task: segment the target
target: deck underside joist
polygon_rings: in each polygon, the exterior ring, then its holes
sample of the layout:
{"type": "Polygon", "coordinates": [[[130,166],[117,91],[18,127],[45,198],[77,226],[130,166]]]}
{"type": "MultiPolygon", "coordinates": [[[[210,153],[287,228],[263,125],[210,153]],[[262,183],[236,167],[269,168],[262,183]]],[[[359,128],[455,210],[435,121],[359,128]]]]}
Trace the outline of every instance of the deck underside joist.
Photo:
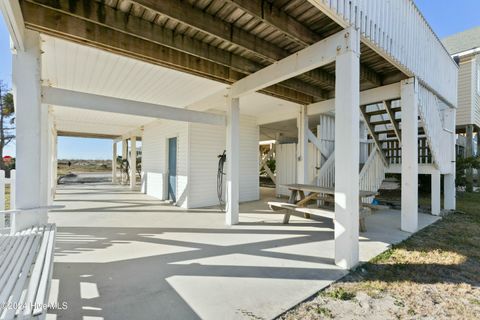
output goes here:
{"type": "MultiPolygon", "coordinates": [[[[123,55],[223,82],[232,83],[331,35],[343,29],[305,0],[286,1],[234,0],[196,0],[180,1],[174,0],[152,1],[147,0],[127,1],[89,1],[79,2],[63,0],[20,0],[21,6],[27,28],[82,44],[89,45],[123,55]]],[[[261,92],[304,105],[334,97],[335,67],[333,63],[266,88],[261,92]]],[[[365,45],[361,45],[361,90],[368,89],[395,82],[405,77],[401,72],[365,45]]]]}

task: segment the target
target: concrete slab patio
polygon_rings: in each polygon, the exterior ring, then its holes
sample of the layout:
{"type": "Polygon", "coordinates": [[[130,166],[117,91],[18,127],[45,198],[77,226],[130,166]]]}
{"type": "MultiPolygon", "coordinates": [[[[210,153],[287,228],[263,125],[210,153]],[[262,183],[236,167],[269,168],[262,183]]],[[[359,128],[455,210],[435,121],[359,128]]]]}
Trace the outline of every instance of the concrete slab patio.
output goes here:
{"type": "MultiPolygon", "coordinates": [[[[274,195],[266,189],[262,189],[262,200],[241,205],[240,225],[225,227],[223,213],[214,208],[185,210],[117,185],[99,184],[62,186],[57,192],[56,203],[66,205],[64,209],[49,213],[49,220],[57,224],[58,229],[51,297],[52,301],[67,302],[68,310],[50,310],[49,318],[70,319],[268,319],[276,316],[343,276],[345,272],[334,264],[333,222],[328,220],[314,221],[293,217],[289,225],[283,225],[281,215],[271,213],[265,202],[274,195]]],[[[383,251],[391,244],[407,238],[410,234],[400,231],[400,212],[386,211],[367,217],[368,232],[361,234],[360,249],[361,260],[366,261],[383,251]]],[[[419,225],[424,227],[439,219],[429,215],[419,214],[419,225]]]]}

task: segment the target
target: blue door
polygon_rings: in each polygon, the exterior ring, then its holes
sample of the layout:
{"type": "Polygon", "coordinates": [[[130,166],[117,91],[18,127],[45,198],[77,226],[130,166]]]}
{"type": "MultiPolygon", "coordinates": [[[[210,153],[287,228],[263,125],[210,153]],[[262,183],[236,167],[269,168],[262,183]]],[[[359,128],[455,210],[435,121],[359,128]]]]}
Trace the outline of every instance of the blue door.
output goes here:
{"type": "Polygon", "coordinates": [[[168,141],[168,199],[176,203],[176,181],[177,159],[177,137],[173,138],[169,138],[168,141]]]}

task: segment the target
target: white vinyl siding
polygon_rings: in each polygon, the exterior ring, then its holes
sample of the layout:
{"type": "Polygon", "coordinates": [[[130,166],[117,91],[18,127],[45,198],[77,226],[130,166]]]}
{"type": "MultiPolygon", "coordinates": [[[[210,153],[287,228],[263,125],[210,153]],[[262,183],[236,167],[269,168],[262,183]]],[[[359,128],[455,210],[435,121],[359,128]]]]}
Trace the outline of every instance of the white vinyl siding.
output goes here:
{"type": "MultiPolygon", "coordinates": [[[[217,205],[219,202],[217,194],[217,184],[218,156],[225,150],[226,142],[225,134],[227,129],[222,126],[214,126],[193,123],[189,125],[190,135],[190,170],[189,207],[193,208],[217,205]]],[[[259,199],[259,172],[258,168],[259,154],[258,148],[259,136],[259,128],[254,117],[241,116],[240,131],[240,201],[245,202],[259,199]]],[[[224,170],[226,172],[228,162],[228,158],[224,170]]],[[[224,184],[226,180],[226,176],[224,176],[224,184]]]]}
{"type": "Polygon", "coordinates": [[[167,199],[167,190],[166,190],[168,175],[168,157],[167,142],[169,138],[177,137],[177,182],[176,187],[177,205],[187,209],[188,205],[188,124],[180,122],[161,120],[145,125],[142,140],[142,171],[144,175],[144,189],[147,194],[163,200],[167,199]]]}
{"type": "MultiPolygon", "coordinates": [[[[186,123],[170,121],[156,121],[144,127],[142,146],[142,169],[145,183],[144,190],[147,194],[162,199],[166,199],[167,161],[168,163],[167,142],[168,138],[177,137],[177,205],[186,208],[194,208],[218,205],[217,188],[217,179],[218,157],[225,149],[226,142],[225,135],[227,129],[223,126],[217,126],[192,123],[186,123]]],[[[240,128],[240,202],[259,200],[259,148],[259,128],[255,118],[241,115],[240,128]]]]}
{"type": "Polygon", "coordinates": [[[239,200],[242,202],[258,200],[260,196],[259,191],[259,127],[254,117],[241,116],[240,123],[240,177],[239,200]]]}
{"type": "Polygon", "coordinates": [[[476,70],[477,68],[476,76],[476,80],[477,88],[476,92],[473,96],[473,124],[476,124],[479,128],[480,126],[480,55],[477,55],[476,60],[476,70]]]}
{"type": "Polygon", "coordinates": [[[279,195],[287,196],[290,194],[289,190],[282,185],[288,184],[292,184],[296,183],[297,179],[297,162],[296,151],[297,143],[291,143],[287,144],[276,144],[276,194],[279,195]]]}
{"type": "Polygon", "coordinates": [[[190,135],[190,148],[191,152],[190,163],[190,176],[189,204],[191,208],[217,205],[219,203],[217,193],[217,181],[218,155],[224,151],[226,142],[225,137],[225,127],[221,126],[216,126],[193,123],[189,125],[190,135]]]}
{"type": "Polygon", "coordinates": [[[458,98],[458,107],[456,113],[456,120],[457,126],[461,126],[473,123],[472,122],[472,102],[473,98],[474,90],[473,74],[474,64],[472,60],[463,61],[460,65],[459,72],[458,89],[459,87],[458,98]]]}

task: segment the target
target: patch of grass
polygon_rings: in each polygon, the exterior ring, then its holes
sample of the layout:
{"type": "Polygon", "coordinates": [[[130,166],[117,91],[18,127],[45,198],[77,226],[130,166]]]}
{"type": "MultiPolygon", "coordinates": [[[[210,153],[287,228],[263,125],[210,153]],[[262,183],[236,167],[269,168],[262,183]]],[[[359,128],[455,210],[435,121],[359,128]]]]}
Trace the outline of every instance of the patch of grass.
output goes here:
{"type": "Polygon", "coordinates": [[[476,305],[480,306],[480,300],[474,299],[470,299],[470,303],[476,305]]]}
{"type": "Polygon", "coordinates": [[[329,318],[333,318],[333,316],[332,311],[325,307],[317,306],[315,311],[316,311],[317,314],[322,316],[325,317],[329,318]]]}
{"type": "Polygon", "coordinates": [[[324,295],[331,298],[339,300],[347,301],[351,300],[355,298],[356,294],[352,292],[350,292],[341,287],[339,288],[330,289],[324,292],[324,295]]]}
{"type": "MultiPolygon", "coordinates": [[[[457,197],[457,210],[463,214],[450,213],[434,224],[418,232],[410,238],[379,255],[322,293],[317,299],[328,298],[345,301],[354,299],[361,291],[373,299],[368,302],[374,305],[371,316],[375,315],[373,310],[386,310],[382,304],[393,298],[393,305],[399,309],[389,311],[389,318],[431,317],[437,319],[480,319],[480,239],[480,193],[459,193],[457,197]]],[[[291,319],[295,319],[295,310],[290,313],[291,319]]],[[[420,203],[428,203],[429,199],[424,198],[420,203]]],[[[336,314],[342,310],[331,309],[336,314]]]]}

